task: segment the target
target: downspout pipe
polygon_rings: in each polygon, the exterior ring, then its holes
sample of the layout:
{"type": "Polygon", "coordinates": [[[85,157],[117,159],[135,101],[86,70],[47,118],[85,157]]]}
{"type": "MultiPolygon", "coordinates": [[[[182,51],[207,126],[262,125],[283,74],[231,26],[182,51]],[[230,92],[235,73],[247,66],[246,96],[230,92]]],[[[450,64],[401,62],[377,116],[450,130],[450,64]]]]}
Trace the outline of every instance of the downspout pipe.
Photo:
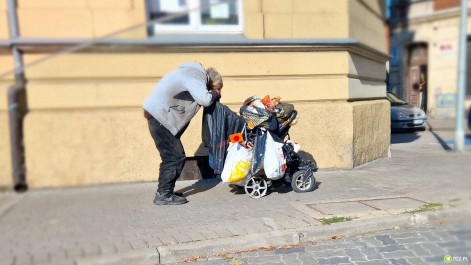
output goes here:
{"type": "MultiPolygon", "coordinates": [[[[12,44],[12,53],[14,61],[15,71],[15,84],[9,87],[8,92],[8,103],[9,121],[10,135],[12,166],[13,189],[18,192],[25,192],[28,188],[26,177],[25,155],[23,131],[23,120],[28,110],[26,92],[26,80],[24,72],[23,56],[20,50],[12,44]]],[[[17,13],[16,0],[7,0],[8,16],[10,36],[11,41],[19,38],[19,31],[17,13]]]]}

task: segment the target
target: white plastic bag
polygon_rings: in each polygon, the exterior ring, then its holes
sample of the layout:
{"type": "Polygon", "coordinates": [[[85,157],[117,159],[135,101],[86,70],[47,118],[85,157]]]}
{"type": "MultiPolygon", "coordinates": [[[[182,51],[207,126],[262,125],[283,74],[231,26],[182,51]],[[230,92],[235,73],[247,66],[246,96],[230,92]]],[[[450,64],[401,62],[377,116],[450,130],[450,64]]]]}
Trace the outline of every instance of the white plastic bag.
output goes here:
{"type": "Polygon", "coordinates": [[[222,181],[225,182],[236,183],[241,181],[245,178],[249,171],[250,165],[250,161],[252,154],[252,149],[246,149],[242,143],[230,143],[227,152],[226,158],[221,176],[222,181]]]}
{"type": "Polygon", "coordinates": [[[264,167],[265,175],[270,179],[275,179],[273,180],[279,179],[285,175],[286,169],[286,159],[282,149],[283,143],[275,142],[270,133],[268,133],[266,143],[264,161],[264,167]]]}

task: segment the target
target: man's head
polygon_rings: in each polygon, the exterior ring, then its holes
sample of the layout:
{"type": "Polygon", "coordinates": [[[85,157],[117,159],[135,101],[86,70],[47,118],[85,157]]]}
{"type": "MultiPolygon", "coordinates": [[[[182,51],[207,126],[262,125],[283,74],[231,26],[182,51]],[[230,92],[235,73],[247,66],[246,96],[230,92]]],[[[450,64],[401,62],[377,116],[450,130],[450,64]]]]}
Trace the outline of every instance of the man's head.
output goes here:
{"type": "Polygon", "coordinates": [[[217,70],[211,67],[207,69],[206,70],[207,74],[209,78],[208,84],[208,88],[211,89],[216,88],[219,90],[221,90],[223,86],[223,81],[221,76],[217,70]]]}

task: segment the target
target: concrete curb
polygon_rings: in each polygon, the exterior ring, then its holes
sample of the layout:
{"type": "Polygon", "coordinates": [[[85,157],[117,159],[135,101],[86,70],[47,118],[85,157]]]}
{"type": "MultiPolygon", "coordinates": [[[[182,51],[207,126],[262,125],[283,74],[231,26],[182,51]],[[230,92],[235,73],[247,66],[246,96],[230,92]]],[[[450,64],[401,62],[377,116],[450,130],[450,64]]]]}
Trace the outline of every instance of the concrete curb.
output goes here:
{"type": "Polygon", "coordinates": [[[471,205],[467,204],[457,208],[448,208],[432,212],[427,212],[411,214],[401,214],[371,218],[359,219],[347,222],[331,224],[332,225],[315,226],[254,234],[250,235],[238,236],[163,246],[157,248],[136,250],[107,256],[100,256],[80,259],[76,261],[76,265],[122,265],[133,264],[138,265],[143,264],[168,264],[180,262],[194,258],[207,257],[214,257],[229,253],[252,250],[265,246],[278,247],[285,245],[293,245],[307,243],[311,242],[364,234],[393,229],[410,227],[416,225],[422,225],[431,224],[441,221],[451,221],[471,217],[471,205]]]}
{"type": "Polygon", "coordinates": [[[204,256],[217,256],[223,253],[229,253],[259,248],[265,246],[273,246],[289,244],[299,244],[300,240],[299,233],[294,229],[288,229],[290,230],[268,232],[242,236],[237,236],[225,238],[173,245],[163,246],[158,248],[160,255],[160,263],[164,264],[181,262],[193,257],[204,256]]]}
{"type": "Polygon", "coordinates": [[[411,226],[411,215],[404,215],[393,218],[373,218],[367,221],[353,221],[322,226],[313,226],[300,229],[291,229],[287,230],[253,234],[254,235],[240,236],[204,241],[159,247],[158,250],[160,254],[160,263],[165,264],[181,262],[191,258],[213,256],[217,256],[223,253],[231,253],[250,250],[268,246],[278,247],[285,245],[295,245],[315,241],[331,239],[333,236],[340,237],[347,235],[355,235],[360,234],[393,228],[399,226],[411,226]]]}
{"type": "Polygon", "coordinates": [[[76,259],[75,262],[76,265],[125,265],[136,264],[134,265],[143,264],[159,264],[160,260],[158,251],[154,248],[150,248],[144,249],[135,250],[109,255],[104,255],[93,257],[88,257],[76,259]]]}
{"type": "Polygon", "coordinates": [[[392,229],[409,227],[420,224],[428,224],[445,219],[449,221],[460,219],[471,216],[471,207],[445,209],[434,212],[428,212],[412,214],[402,214],[386,216],[375,218],[363,219],[329,225],[319,226],[313,226],[301,229],[295,229],[262,233],[246,236],[239,236],[208,241],[202,241],[191,243],[166,246],[158,248],[160,255],[160,263],[164,264],[180,262],[193,257],[204,256],[216,256],[225,252],[235,252],[259,248],[265,246],[278,246],[296,244],[301,244],[309,242],[332,239],[334,237],[352,236],[392,229]]]}

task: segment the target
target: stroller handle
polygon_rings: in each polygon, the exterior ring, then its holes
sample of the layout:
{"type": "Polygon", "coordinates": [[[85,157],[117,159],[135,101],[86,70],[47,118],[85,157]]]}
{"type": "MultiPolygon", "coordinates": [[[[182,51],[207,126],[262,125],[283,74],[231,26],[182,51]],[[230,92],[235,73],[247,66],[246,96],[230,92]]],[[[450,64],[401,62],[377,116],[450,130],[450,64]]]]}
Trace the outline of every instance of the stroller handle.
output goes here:
{"type": "Polygon", "coordinates": [[[277,135],[283,140],[288,134],[288,140],[289,138],[288,132],[292,122],[296,119],[297,115],[297,111],[295,110],[293,110],[293,112],[287,120],[281,123],[280,122],[281,126],[278,130],[278,131],[277,135]]]}
{"type": "Polygon", "coordinates": [[[293,112],[289,118],[288,120],[288,124],[291,124],[292,121],[296,119],[297,115],[297,111],[295,110],[293,110],[293,112]]]}

